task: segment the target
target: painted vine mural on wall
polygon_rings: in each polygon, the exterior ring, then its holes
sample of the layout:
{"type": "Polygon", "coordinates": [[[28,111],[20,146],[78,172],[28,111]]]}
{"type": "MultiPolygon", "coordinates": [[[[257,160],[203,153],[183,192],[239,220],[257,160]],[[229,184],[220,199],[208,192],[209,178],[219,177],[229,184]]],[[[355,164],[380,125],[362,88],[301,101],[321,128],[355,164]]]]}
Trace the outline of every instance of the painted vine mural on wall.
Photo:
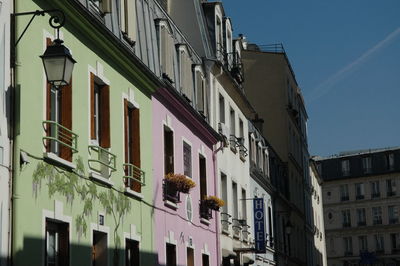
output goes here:
{"type": "Polygon", "coordinates": [[[114,265],[119,265],[119,255],[118,251],[121,246],[121,240],[118,233],[118,230],[123,220],[123,217],[131,210],[131,205],[128,197],[123,194],[122,190],[118,191],[109,188],[105,191],[98,191],[98,185],[88,178],[85,173],[86,173],[82,158],[79,156],[75,161],[77,168],[70,172],[44,162],[39,162],[33,174],[33,191],[36,198],[43,182],[47,185],[50,199],[57,193],[65,197],[67,202],[72,205],[77,196],[83,203],[83,212],[75,217],[76,230],[79,238],[87,233],[89,218],[93,210],[93,202],[99,202],[108,215],[113,217],[115,224],[113,235],[115,244],[114,257],[114,265]]]}

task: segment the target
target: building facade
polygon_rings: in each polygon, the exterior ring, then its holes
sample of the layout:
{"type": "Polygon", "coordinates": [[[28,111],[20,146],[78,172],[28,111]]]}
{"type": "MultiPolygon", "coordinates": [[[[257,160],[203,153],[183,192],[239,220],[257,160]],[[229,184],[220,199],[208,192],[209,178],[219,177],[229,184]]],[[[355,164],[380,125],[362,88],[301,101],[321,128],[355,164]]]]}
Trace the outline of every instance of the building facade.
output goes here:
{"type": "Polygon", "coordinates": [[[309,259],[309,265],[323,266],[327,266],[326,245],[326,238],[325,234],[323,206],[322,187],[323,182],[317,169],[316,162],[312,159],[310,159],[309,174],[310,172],[310,182],[306,188],[311,202],[310,208],[306,208],[307,217],[307,221],[310,220],[313,228],[314,235],[310,245],[308,243],[307,255],[309,259]]]}
{"type": "Polygon", "coordinates": [[[278,239],[277,256],[279,265],[306,265],[306,235],[312,236],[312,228],[306,225],[305,209],[304,181],[308,175],[308,162],[309,158],[306,125],[308,118],[303,98],[292,68],[282,45],[266,46],[259,46],[252,44],[247,44],[241,52],[245,79],[244,86],[247,98],[257,111],[261,118],[268,122],[263,124],[262,133],[274,148],[279,156],[286,164],[286,170],[287,176],[284,177],[287,184],[283,194],[277,194],[275,223],[278,227],[277,234],[280,234],[282,239],[278,239]],[[289,221],[292,227],[290,233],[284,233],[289,221]]]}
{"type": "MultiPolygon", "coordinates": [[[[139,262],[143,265],[155,265],[158,257],[154,251],[153,224],[153,204],[152,105],[151,94],[164,83],[138,57],[132,45],[138,36],[125,30],[119,19],[121,15],[116,7],[117,1],[36,1],[22,0],[16,1],[15,12],[38,10],[59,9],[65,13],[66,23],[60,30],[60,36],[77,62],[69,85],[56,87],[47,83],[42,63],[39,57],[57,36],[55,30],[48,25],[49,15],[37,17],[26,32],[16,48],[17,62],[14,89],[18,90],[15,137],[14,194],[13,209],[12,265],[133,265],[139,262]]],[[[20,35],[29,20],[28,16],[18,16],[16,23],[16,36],[20,35]]],[[[140,8],[126,10],[130,16],[133,12],[140,8]]],[[[147,57],[141,52],[140,57],[147,57]]]]}
{"type": "Polygon", "coordinates": [[[317,162],[323,181],[323,196],[325,231],[327,246],[328,265],[400,265],[400,255],[399,251],[400,243],[399,234],[400,230],[399,217],[399,193],[397,187],[399,187],[400,157],[400,148],[395,148],[347,152],[328,158],[318,158],[317,162]]]}
{"type": "Polygon", "coordinates": [[[10,158],[11,158],[10,147],[10,124],[11,120],[10,113],[10,108],[13,108],[10,104],[10,94],[11,90],[9,89],[10,81],[10,31],[8,30],[10,27],[10,14],[12,11],[12,1],[0,1],[0,266],[5,266],[9,255],[9,251],[10,229],[9,225],[10,217],[10,181],[12,165],[10,158]]]}
{"type": "MultiPolygon", "coordinates": [[[[261,266],[275,265],[275,248],[274,244],[275,238],[273,218],[273,213],[274,209],[273,205],[274,191],[271,180],[269,151],[271,148],[263,137],[253,123],[249,121],[249,138],[250,146],[249,144],[250,167],[250,184],[251,198],[263,198],[264,202],[264,212],[265,228],[264,228],[266,244],[266,253],[258,253],[254,255],[254,265],[261,266]]],[[[256,226],[254,222],[254,213],[250,211],[250,218],[251,222],[250,227],[250,231],[253,231],[256,226]]]]}

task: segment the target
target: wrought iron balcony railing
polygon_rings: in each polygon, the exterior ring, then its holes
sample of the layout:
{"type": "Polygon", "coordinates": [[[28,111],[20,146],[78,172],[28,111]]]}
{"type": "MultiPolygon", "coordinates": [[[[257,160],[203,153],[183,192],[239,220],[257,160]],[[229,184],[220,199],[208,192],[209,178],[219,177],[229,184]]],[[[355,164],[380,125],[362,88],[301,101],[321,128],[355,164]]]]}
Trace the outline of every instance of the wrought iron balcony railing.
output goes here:
{"type": "Polygon", "coordinates": [[[89,168],[94,171],[100,173],[109,177],[110,173],[116,171],[116,155],[115,155],[106,149],[97,145],[89,145],[88,148],[89,154],[89,158],[88,160],[89,164],[89,168]]]}
{"type": "Polygon", "coordinates": [[[78,135],[71,130],[54,121],[47,120],[42,122],[46,134],[43,138],[44,145],[47,147],[50,152],[58,153],[60,145],[69,149],[74,153],[78,153],[77,142],[78,135]]]}
{"type": "Polygon", "coordinates": [[[128,163],[124,163],[123,166],[124,173],[125,175],[123,176],[124,182],[126,187],[136,192],[141,192],[141,186],[145,186],[145,172],[138,167],[132,164],[128,163]]]}
{"type": "Polygon", "coordinates": [[[221,217],[221,224],[223,232],[228,233],[229,233],[229,229],[231,224],[232,224],[231,219],[232,216],[229,214],[225,212],[222,212],[220,213],[221,217]]]}

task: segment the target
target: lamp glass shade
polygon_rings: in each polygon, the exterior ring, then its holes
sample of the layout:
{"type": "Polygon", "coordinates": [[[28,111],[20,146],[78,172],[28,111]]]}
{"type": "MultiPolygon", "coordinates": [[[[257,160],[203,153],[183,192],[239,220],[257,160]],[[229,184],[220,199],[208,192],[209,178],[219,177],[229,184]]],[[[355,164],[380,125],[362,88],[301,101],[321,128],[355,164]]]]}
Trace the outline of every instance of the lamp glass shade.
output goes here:
{"type": "Polygon", "coordinates": [[[41,56],[46,75],[47,81],[52,84],[56,86],[61,86],[68,85],[71,79],[74,65],[76,62],[72,57],[70,53],[68,48],[61,44],[63,41],[55,41],[53,45],[47,47],[45,53],[41,56]]]}

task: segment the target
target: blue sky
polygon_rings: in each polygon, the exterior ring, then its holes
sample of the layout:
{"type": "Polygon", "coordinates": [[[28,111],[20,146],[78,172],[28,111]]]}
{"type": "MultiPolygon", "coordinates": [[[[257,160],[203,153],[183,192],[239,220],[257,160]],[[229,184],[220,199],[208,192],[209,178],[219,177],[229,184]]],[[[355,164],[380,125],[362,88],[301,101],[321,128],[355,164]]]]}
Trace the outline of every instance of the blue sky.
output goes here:
{"type": "Polygon", "coordinates": [[[309,0],[305,1],[291,0],[270,1],[266,0],[223,0],[226,15],[232,18],[235,36],[242,32],[250,42],[260,44],[283,43],[294,70],[305,99],[309,116],[308,127],[310,154],[325,156],[348,150],[376,148],[392,146],[400,146],[400,0],[309,0]]]}

